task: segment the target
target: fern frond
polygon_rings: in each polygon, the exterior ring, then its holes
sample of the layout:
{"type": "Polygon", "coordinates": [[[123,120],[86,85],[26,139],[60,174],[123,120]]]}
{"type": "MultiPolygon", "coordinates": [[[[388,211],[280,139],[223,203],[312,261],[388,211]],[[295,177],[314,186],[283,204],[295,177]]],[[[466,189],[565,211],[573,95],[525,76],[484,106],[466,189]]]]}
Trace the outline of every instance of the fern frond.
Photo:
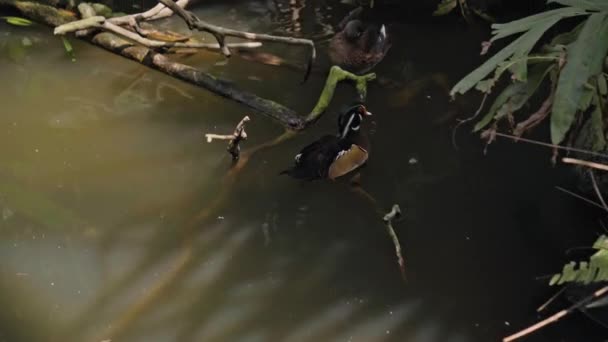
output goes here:
{"type": "Polygon", "coordinates": [[[573,261],[564,266],[562,272],[554,275],[550,281],[550,285],[560,285],[572,282],[587,284],[604,281],[608,281],[608,237],[602,234],[594,244],[592,248],[598,250],[590,257],[589,262],[583,261],[578,264],[578,265],[573,261]]]}

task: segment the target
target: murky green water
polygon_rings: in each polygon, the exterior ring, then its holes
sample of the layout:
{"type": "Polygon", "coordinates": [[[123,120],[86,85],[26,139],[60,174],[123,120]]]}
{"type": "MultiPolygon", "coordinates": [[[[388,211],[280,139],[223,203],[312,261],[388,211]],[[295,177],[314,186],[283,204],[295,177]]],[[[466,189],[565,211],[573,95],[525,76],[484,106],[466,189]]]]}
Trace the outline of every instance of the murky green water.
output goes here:
{"type": "MultiPolygon", "coordinates": [[[[491,146],[486,157],[478,139],[460,130],[458,151],[450,144],[454,115],[467,116],[477,107],[475,98],[459,106],[450,103],[441,85],[416,81],[439,73],[451,84],[478,63],[478,44],[486,35],[447,18],[407,17],[392,27],[394,47],[378,69],[379,75],[406,82],[403,88],[388,90],[372,84],[368,100],[374,118],[369,127],[373,149],[369,164],[362,172],[362,186],[386,209],[396,202],[405,210],[405,218],[395,224],[406,255],[407,284],[401,281],[391,243],[373,207],[342,183],[300,183],[276,175],[291,163],[293,154],[304,144],[334,129],[335,117],[328,113],[317,125],[292,140],[257,153],[230,183],[223,180],[231,165],[223,143],[206,144],[203,133],[229,133],[247,109],[79,41],[73,41],[77,61],[71,62],[59,41],[46,27],[13,27],[0,23],[0,196],[0,304],[0,341],[399,341],[426,342],[494,341],[535,321],[534,310],[552,293],[539,278],[559,269],[568,247],[591,244],[598,229],[592,210],[556,191],[554,185],[571,186],[569,177],[549,164],[549,151],[499,141],[491,146]]],[[[245,88],[303,112],[311,109],[324,82],[320,74],[301,87],[298,72],[251,63],[235,57],[226,62],[220,55],[206,51],[182,61],[230,79],[245,88]]],[[[272,18],[263,15],[263,6],[232,4],[199,8],[196,13],[219,24],[257,31],[280,31],[272,18]]],[[[600,341],[597,328],[576,315],[563,324],[534,336],[530,341],[600,341]]],[[[253,115],[244,149],[275,139],[282,129],[265,117],[253,115]]],[[[314,3],[305,7],[302,35],[320,34],[326,27],[313,21],[314,3]]],[[[336,22],[347,8],[334,4],[320,8],[323,24],[336,22]]],[[[297,61],[305,54],[294,47],[270,46],[270,50],[297,61]]],[[[333,108],[350,99],[353,89],[342,85],[335,98],[333,108]]],[[[163,21],[164,27],[185,30],[181,21],[163,21]]]]}

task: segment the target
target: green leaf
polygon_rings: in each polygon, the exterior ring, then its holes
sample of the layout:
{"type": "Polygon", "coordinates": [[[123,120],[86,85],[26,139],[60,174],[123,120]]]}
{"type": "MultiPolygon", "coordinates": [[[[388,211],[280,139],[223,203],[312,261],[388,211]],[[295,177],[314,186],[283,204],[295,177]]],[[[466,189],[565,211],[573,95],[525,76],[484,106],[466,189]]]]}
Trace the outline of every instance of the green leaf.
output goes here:
{"type": "Polygon", "coordinates": [[[459,81],[450,91],[450,95],[453,96],[457,93],[464,94],[484,78],[493,70],[508,58],[515,54],[521,58],[530,51],[546,30],[555,24],[560,19],[555,17],[549,18],[537,23],[535,27],[524,34],[489,59],[479,67],[459,81]]]}
{"type": "Polygon", "coordinates": [[[33,24],[33,22],[27,19],[19,17],[7,16],[3,17],[0,17],[0,18],[5,19],[6,22],[13,25],[18,26],[29,26],[33,24]]]}
{"type": "Polygon", "coordinates": [[[604,132],[604,123],[598,96],[594,90],[590,90],[587,92],[591,94],[589,102],[592,102],[594,106],[593,110],[590,115],[583,124],[576,138],[576,145],[586,149],[589,149],[596,152],[603,151],[606,146],[606,140],[604,132]]]}
{"type": "Polygon", "coordinates": [[[554,37],[551,41],[550,45],[554,46],[559,45],[568,45],[575,41],[579,34],[585,22],[583,21],[570,31],[562,33],[554,37]]]}
{"type": "Polygon", "coordinates": [[[587,10],[594,11],[608,11],[608,3],[604,0],[548,0],[547,4],[548,3],[556,3],[567,6],[571,6],[576,7],[587,10]]]}
{"type": "Polygon", "coordinates": [[[433,12],[433,16],[440,16],[445,15],[452,11],[456,7],[458,3],[457,0],[443,0],[442,2],[438,4],[437,9],[433,12]]]}
{"type": "Polygon", "coordinates": [[[522,82],[516,81],[508,86],[499,94],[488,112],[475,126],[473,130],[475,133],[488,125],[494,119],[499,119],[520,109],[536,91],[548,73],[554,68],[554,63],[548,66],[545,64],[538,64],[530,69],[530,76],[527,82],[522,82]]]}
{"type": "Polygon", "coordinates": [[[562,142],[574,121],[575,116],[585,90],[585,85],[590,77],[601,72],[604,59],[608,51],[608,13],[597,13],[590,16],[581,31],[576,41],[569,46],[568,51],[567,61],[559,76],[551,118],[551,138],[554,145],[562,142]]]}
{"type": "Polygon", "coordinates": [[[588,15],[589,13],[582,9],[568,7],[541,12],[541,13],[506,23],[500,24],[494,24],[491,26],[493,30],[492,34],[494,35],[491,40],[492,42],[514,34],[527,31],[535,27],[546,20],[554,20],[556,22],[564,18],[582,15],[588,15]]]}
{"type": "Polygon", "coordinates": [[[596,100],[595,107],[588,122],[589,122],[591,132],[590,136],[593,142],[591,148],[594,151],[603,151],[606,146],[606,140],[604,132],[604,125],[602,113],[601,108],[597,99],[596,100]]]}
{"type": "Polygon", "coordinates": [[[526,58],[536,43],[544,33],[548,29],[556,23],[561,18],[550,18],[540,22],[539,22],[525,34],[530,36],[527,40],[518,46],[510,60],[512,64],[509,68],[513,76],[513,79],[524,82],[527,78],[527,66],[528,62],[526,58]]]}
{"type": "Polygon", "coordinates": [[[61,36],[62,41],[67,55],[71,58],[72,62],[75,62],[76,60],[73,47],[72,46],[68,39],[64,36],[61,36]]]}
{"type": "Polygon", "coordinates": [[[599,90],[600,95],[605,96],[608,94],[608,85],[605,76],[602,74],[601,74],[597,76],[598,92],[599,90]]]}

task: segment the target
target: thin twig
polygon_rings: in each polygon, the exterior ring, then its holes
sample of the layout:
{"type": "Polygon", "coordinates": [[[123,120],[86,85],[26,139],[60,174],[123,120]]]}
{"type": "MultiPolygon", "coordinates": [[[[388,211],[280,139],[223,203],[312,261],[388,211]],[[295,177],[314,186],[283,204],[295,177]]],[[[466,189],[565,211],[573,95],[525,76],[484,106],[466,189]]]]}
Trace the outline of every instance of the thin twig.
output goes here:
{"type": "Polygon", "coordinates": [[[593,294],[574,304],[568,308],[560,311],[553,315],[515,334],[509,336],[503,339],[503,342],[508,342],[513,341],[530,334],[548,325],[556,322],[563,317],[567,315],[573,311],[579,308],[584,306],[593,300],[600,297],[605,294],[608,290],[608,285],[598,290],[593,293],[593,294]]]}
{"type": "Polygon", "coordinates": [[[592,170],[589,170],[589,173],[592,183],[593,186],[597,196],[601,203],[603,207],[607,212],[608,210],[608,206],[607,206],[602,194],[601,193],[598,186],[594,175],[592,170]]]}
{"type": "Polygon", "coordinates": [[[605,210],[605,208],[601,205],[600,204],[585,197],[580,195],[561,187],[557,186],[555,188],[561,191],[570,195],[586,202],[597,207],[605,210]]]}
{"type": "Polygon", "coordinates": [[[599,163],[582,160],[573,158],[564,157],[561,161],[568,164],[572,164],[584,166],[591,168],[597,169],[599,170],[608,171],[608,165],[599,163]]]}
{"type": "Polygon", "coordinates": [[[517,124],[513,132],[514,135],[520,137],[524,132],[528,131],[536,126],[546,118],[551,111],[551,107],[553,103],[553,94],[551,94],[542,104],[540,108],[536,112],[531,115],[525,120],[517,124]]]}
{"type": "Polygon", "coordinates": [[[466,119],[460,120],[457,125],[453,128],[452,133],[452,143],[454,148],[458,150],[458,146],[456,142],[456,137],[457,129],[462,125],[473,120],[477,117],[478,117],[482,110],[484,106],[486,100],[488,96],[488,93],[486,93],[483,98],[476,112],[470,117],[466,119]]]}
{"type": "Polygon", "coordinates": [[[559,149],[568,151],[572,152],[576,152],[608,159],[608,155],[600,153],[582,149],[571,147],[556,145],[535,140],[524,138],[518,137],[513,135],[497,132],[494,133],[494,134],[501,137],[510,139],[516,142],[520,141],[541,146],[559,149]]]}
{"type": "Polygon", "coordinates": [[[394,204],[390,212],[386,214],[383,218],[383,220],[385,223],[389,234],[395,247],[395,251],[401,274],[404,281],[406,281],[405,268],[405,262],[401,251],[402,249],[397,235],[392,225],[393,220],[401,215],[401,210],[398,204],[394,204]]]}
{"type": "Polygon", "coordinates": [[[543,304],[537,309],[537,312],[541,312],[545,310],[553,301],[559,297],[559,295],[563,293],[567,287],[568,286],[564,286],[552,296],[543,304]]]}

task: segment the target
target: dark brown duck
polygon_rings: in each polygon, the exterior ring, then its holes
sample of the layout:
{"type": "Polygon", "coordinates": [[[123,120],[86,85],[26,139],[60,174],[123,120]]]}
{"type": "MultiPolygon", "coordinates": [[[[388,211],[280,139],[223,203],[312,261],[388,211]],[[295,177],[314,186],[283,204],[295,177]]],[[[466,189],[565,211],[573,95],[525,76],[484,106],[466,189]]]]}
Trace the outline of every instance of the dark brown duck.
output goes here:
{"type": "Polygon", "coordinates": [[[385,56],[390,46],[388,36],[385,25],[376,22],[372,20],[370,15],[365,15],[362,8],[360,7],[349,14],[338,26],[339,31],[330,41],[328,54],[333,65],[337,65],[344,69],[357,74],[363,74],[368,72],[380,62],[385,56]]]}

